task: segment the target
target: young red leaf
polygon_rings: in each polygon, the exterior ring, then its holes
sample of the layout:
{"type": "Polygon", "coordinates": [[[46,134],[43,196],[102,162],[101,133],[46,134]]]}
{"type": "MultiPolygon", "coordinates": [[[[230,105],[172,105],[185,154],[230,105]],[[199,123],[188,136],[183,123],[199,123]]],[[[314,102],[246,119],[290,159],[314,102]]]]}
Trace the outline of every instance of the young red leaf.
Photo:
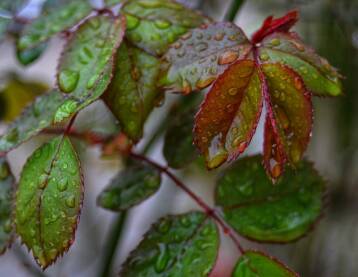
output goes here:
{"type": "Polygon", "coordinates": [[[160,85],[170,92],[181,92],[185,94],[208,87],[219,75],[223,73],[228,66],[237,60],[246,57],[251,48],[251,45],[241,29],[232,23],[215,23],[195,29],[181,37],[177,42],[172,45],[164,57],[164,62],[161,75],[160,85]]]}
{"type": "Polygon", "coordinates": [[[228,68],[217,80],[202,104],[199,112],[196,116],[194,132],[196,136],[194,140],[201,153],[205,155],[208,168],[216,168],[228,159],[234,159],[245,150],[251,139],[256,128],[257,123],[261,113],[262,105],[262,97],[258,73],[254,61],[250,60],[240,60],[228,68]]]}

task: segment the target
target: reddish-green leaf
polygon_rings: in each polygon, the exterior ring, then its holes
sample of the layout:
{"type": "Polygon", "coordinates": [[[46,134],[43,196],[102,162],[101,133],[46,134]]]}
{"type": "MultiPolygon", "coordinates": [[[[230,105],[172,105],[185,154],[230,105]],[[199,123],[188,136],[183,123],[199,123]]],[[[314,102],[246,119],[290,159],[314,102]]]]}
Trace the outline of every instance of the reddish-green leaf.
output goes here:
{"type": "Polygon", "coordinates": [[[142,137],[144,124],[148,116],[152,110],[157,100],[160,96],[160,92],[156,86],[156,82],[159,71],[159,60],[139,49],[129,45],[128,43],[123,43],[116,56],[115,64],[114,77],[105,94],[104,99],[107,105],[119,121],[122,129],[133,141],[137,141],[142,137]]]}
{"type": "Polygon", "coordinates": [[[265,38],[262,43],[262,47],[259,52],[260,57],[263,62],[278,62],[285,64],[298,73],[303,80],[307,89],[319,96],[337,96],[342,94],[342,90],[341,83],[339,79],[340,75],[338,74],[336,69],[331,66],[326,59],[320,57],[309,47],[303,44],[297,34],[293,33],[275,33],[270,36],[265,38]]]}
{"type": "Polygon", "coordinates": [[[219,233],[214,222],[203,213],[199,212],[192,212],[182,215],[165,217],[161,219],[145,234],[144,238],[139,245],[130,255],[122,267],[120,275],[124,277],[145,276],[155,277],[164,276],[178,277],[191,276],[209,276],[217,257],[219,242],[219,233]]]}
{"type": "Polygon", "coordinates": [[[82,177],[80,171],[80,165],[75,151],[70,141],[67,137],[58,137],[37,149],[27,161],[22,172],[16,197],[16,210],[15,217],[16,229],[22,241],[32,252],[37,262],[43,269],[50,265],[70,247],[74,239],[75,230],[76,230],[83,198],[83,188],[82,177]]]}
{"type": "Polygon", "coordinates": [[[13,190],[15,186],[15,179],[12,174],[9,166],[5,158],[0,158],[0,254],[3,254],[10,245],[13,239],[13,231],[12,210],[13,190]]]}
{"type": "Polygon", "coordinates": [[[172,0],[130,0],[123,6],[122,10],[126,17],[127,21],[127,27],[126,36],[130,42],[137,46],[154,55],[162,55],[167,49],[169,45],[177,40],[182,35],[188,31],[189,29],[197,27],[208,20],[207,19],[190,9],[172,0]]]}
{"type": "MultiPolygon", "coordinates": [[[[285,157],[290,164],[294,165],[301,160],[303,154],[307,147],[310,138],[312,125],[312,110],[311,95],[306,89],[302,79],[292,70],[287,67],[280,64],[263,64],[262,67],[267,82],[267,86],[270,97],[267,109],[269,114],[268,119],[271,120],[271,125],[273,128],[274,139],[279,148],[281,147],[285,157]]],[[[279,164],[281,159],[276,160],[274,155],[269,155],[269,153],[264,153],[266,167],[273,178],[277,178],[280,174],[276,177],[276,165],[279,164]]],[[[268,140],[271,140],[271,134],[267,134],[268,140]]],[[[270,150],[265,148],[264,150],[270,150]]]]}
{"type": "Polygon", "coordinates": [[[240,60],[228,68],[218,79],[206,97],[196,117],[195,128],[195,142],[201,152],[205,156],[208,168],[216,168],[228,159],[234,159],[245,150],[253,135],[262,110],[262,96],[260,88],[260,80],[256,69],[255,64],[252,60],[240,60]]]}
{"type": "Polygon", "coordinates": [[[208,87],[219,75],[223,73],[228,66],[237,60],[246,57],[251,49],[251,45],[241,29],[232,23],[214,23],[193,30],[184,35],[175,43],[170,48],[164,57],[165,62],[162,69],[160,85],[170,92],[181,92],[185,94],[208,87]]]}
{"type": "Polygon", "coordinates": [[[232,274],[232,277],[299,277],[299,275],[290,269],[280,261],[261,252],[253,250],[247,250],[239,259],[236,265],[232,274]]]}
{"type": "Polygon", "coordinates": [[[236,162],[223,172],[217,183],[215,198],[215,202],[222,210],[226,220],[239,234],[254,240],[262,242],[269,242],[284,243],[296,240],[304,235],[311,229],[318,219],[323,208],[324,180],[320,177],[309,162],[303,161],[297,165],[297,170],[287,169],[284,175],[273,185],[267,176],[261,162],[262,156],[253,156],[255,157],[244,158],[236,162]]]}
{"type": "Polygon", "coordinates": [[[55,8],[51,9],[46,9],[45,13],[30,23],[31,24],[26,25],[18,42],[18,46],[19,50],[23,50],[34,47],[50,38],[54,35],[60,32],[67,30],[72,27],[85,17],[90,14],[92,8],[88,0],[77,0],[75,1],[71,1],[65,2],[55,8]]]}

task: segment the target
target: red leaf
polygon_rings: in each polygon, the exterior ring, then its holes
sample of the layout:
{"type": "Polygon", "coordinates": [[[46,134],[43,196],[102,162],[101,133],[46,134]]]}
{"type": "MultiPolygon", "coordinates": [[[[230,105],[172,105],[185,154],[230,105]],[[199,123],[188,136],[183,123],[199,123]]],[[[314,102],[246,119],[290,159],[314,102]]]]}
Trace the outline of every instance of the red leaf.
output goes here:
{"type": "Polygon", "coordinates": [[[299,19],[299,15],[298,11],[291,11],[281,18],[273,19],[273,16],[268,17],[264,22],[262,26],[252,37],[252,43],[255,44],[260,42],[267,36],[275,32],[288,32],[295,24],[298,20],[299,19]]]}
{"type": "Polygon", "coordinates": [[[205,155],[208,168],[212,169],[219,166],[228,159],[234,159],[245,150],[251,139],[256,129],[257,123],[261,113],[262,105],[262,95],[260,89],[260,82],[254,61],[250,60],[240,60],[229,67],[218,79],[215,83],[202,104],[200,110],[196,116],[194,132],[195,136],[194,140],[201,153],[205,155]]]}

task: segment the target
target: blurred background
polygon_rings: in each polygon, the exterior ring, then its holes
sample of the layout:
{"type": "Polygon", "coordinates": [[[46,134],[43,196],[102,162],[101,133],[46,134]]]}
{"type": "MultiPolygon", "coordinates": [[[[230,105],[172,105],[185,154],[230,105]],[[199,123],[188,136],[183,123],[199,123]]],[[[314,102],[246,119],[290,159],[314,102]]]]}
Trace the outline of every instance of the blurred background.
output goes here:
{"type": "MultiPolygon", "coordinates": [[[[343,81],[345,96],[338,98],[314,98],[315,118],[312,140],[306,156],[315,163],[316,167],[328,182],[329,202],[323,218],[313,231],[304,238],[295,243],[287,245],[258,245],[242,239],[244,246],[262,249],[280,258],[292,268],[306,277],[347,277],[358,276],[358,93],[358,0],[245,0],[236,18],[236,23],[250,36],[259,26],[268,15],[281,16],[291,9],[298,9],[302,15],[296,29],[306,43],[314,47],[318,53],[327,58],[346,77],[343,81]]],[[[102,157],[100,149],[76,142],[83,166],[85,179],[85,200],[75,242],[66,255],[43,273],[37,270],[32,257],[17,240],[11,249],[0,258],[0,276],[73,276],[84,277],[101,276],[101,272],[108,248],[114,247],[106,242],[118,220],[118,215],[100,208],[96,206],[96,197],[123,165],[118,157],[102,157]]],[[[0,43],[0,135],[5,131],[7,123],[21,106],[15,106],[16,98],[30,99],[47,88],[53,86],[58,57],[63,45],[61,38],[55,38],[50,43],[44,55],[34,64],[26,68],[19,65],[11,38],[0,43]]],[[[138,243],[141,237],[156,219],[169,213],[178,213],[199,208],[168,180],[164,178],[162,186],[159,192],[139,206],[131,209],[125,223],[124,235],[118,243],[113,271],[106,276],[115,276],[127,255],[138,243]]],[[[98,102],[81,112],[75,127],[82,130],[93,129],[99,132],[111,134],[118,131],[118,126],[110,113],[102,103],[98,102]]],[[[194,162],[187,169],[175,172],[186,184],[212,204],[212,198],[215,179],[219,171],[207,173],[201,166],[194,162]]],[[[222,235],[222,245],[218,264],[212,276],[220,277],[230,276],[230,272],[239,254],[230,240],[222,235]]],[[[13,172],[17,178],[28,156],[49,137],[42,136],[28,142],[9,154],[9,158],[13,172]]],[[[227,0],[181,1],[187,5],[201,10],[218,21],[222,19],[231,1],[227,0]]],[[[146,126],[146,138],[150,137],[153,130],[168,111],[170,104],[176,96],[168,95],[165,104],[153,112],[146,126]]],[[[262,152],[262,125],[261,123],[247,154],[262,152]]],[[[23,11],[24,15],[32,17],[36,16],[42,1],[36,0],[29,2],[23,11]]],[[[162,138],[151,151],[150,156],[159,162],[165,164],[162,152],[162,138]]],[[[145,140],[137,146],[140,150],[145,140]]]]}

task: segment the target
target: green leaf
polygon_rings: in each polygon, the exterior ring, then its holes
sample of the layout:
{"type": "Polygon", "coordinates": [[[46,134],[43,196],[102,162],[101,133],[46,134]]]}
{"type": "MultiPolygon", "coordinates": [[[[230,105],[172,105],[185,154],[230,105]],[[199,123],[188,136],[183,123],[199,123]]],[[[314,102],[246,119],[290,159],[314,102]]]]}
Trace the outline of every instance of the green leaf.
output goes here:
{"type": "Polygon", "coordinates": [[[104,3],[106,7],[111,7],[124,2],[124,0],[104,0],[104,3]]]}
{"type": "Polygon", "coordinates": [[[122,10],[126,17],[127,21],[127,27],[126,36],[130,42],[137,46],[154,55],[160,55],[164,54],[170,44],[174,42],[182,35],[192,28],[198,27],[207,20],[199,14],[172,0],[132,0],[124,4],[122,10]]]}
{"type": "Polygon", "coordinates": [[[82,176],[80,172],[80,164],[75,151],[69,139],[61,136],[54,139],[37,149],[28,160],[25,165],[22,172],[16,196],[16,208],[15,217],[16,229],[22,241],[32,252],[38,264],[44,269],[56,261],[57,258],[67,251],[73,242],[74,236],[78,221],[83,198],[83,189],[82,176]]]}
{"type": "Polygon", "coordinates": [[[148,231],[139,245],[130,255],[124,264],[121,271],[120,276],[149,276],[153,277],[158,276],[169,276],[173,277],[194,276],[209,276],[216,260],[219,244],[219,234],[214,222],[203,213],[199,212],[192,212],[186,214],[175,216],[168,216],[161,219],[148,231]]]}
{"type": "Polygon", "coordinates": [[[310,163],[303,161],[297,166],[297,170],[288,169],[274,186],[266,175],[265,171],[261,164],[262,156],[255,156],[238,161],[225,171],[218,181],[215,198],[216,204],[223,209],[224,216],[227,222],[240,234],[251,239],[262,242],[289,242],[297,239],[301,237],[311,229],[319,217],[323,206],[322,200],[324,189],[324,180],[319,176],[310,163]]]}
{"type": "Polygon", "coordinates": [[[217,80],[205,98],[195,119],[194,140],[200,151],[205,157],[208,169],[216,168],[227,160],[233,160],[246,149],[249,144],[254,133],[261,113],[263,100],[259,76],[253,60],[239,60],[228,68],[217,80]]]}
{"type": "Polygon", "coordinates": [[[53,118],[56,112],[60,106],[63,102],[63,97],[61,93],[57,91],[53,91],[43,95],[36,98],[34,102],[24,110],[22,114],[9,126],[5,134],[0,137],[0,152],[7,152],[15,148],[38,133],[52,124],[53,118]]]}
{"type": "Polygon", "coordinates": [[[162,68],[161,77],[159,85],[163,87],[169,92],[180,92],[187,94],[196,90],[201,90],[209,86],[219,75],[223,73],[228,66],[237,60],[245,58],[252,47],[250,43],[241,29],[232,23],[215,23],[195,29],[181,37],[178,41],[171,46],[163,58],[165,62],[162,68]]]}
{"type": "Polygon", "coordinates": [[[63,92],[68,93],[77,98],[82,98],[90,94],[92,90],[103,76],[109,64],[113,64],[113,57],[123,38],[124,32],[124,19],[120,17],[116,18],[111,16],[100,15],[88,19],[81,25],[67,44],[62,54],[59,66],[57,79],[59,87],[63,92]]]}
{"type": "Polygon", "coordinates": [[[337,70],[330,65],[327,60],[319,56],[309,47],[304,45],[295,33],[276,33],[265,38],[262,43],[262,47],[259,52],[261,59],[267,62],[280,62],[287,65],[294,70],[300,75],[308,89],[319,96],[335,96],[342,95],[342,87],[337,70]]]}
{"type": "Polygon", "coordinates": [[[188,165],[196,158],[198,154],[193,143],[193,136],[192,134],[194,118],[197,110],[199,97],[197,93],[184,97],[179,104],[173,106],[169,114],[168,125],[164,141],[163,153],[168,165],[172,168],[182,168],[188,165]]]}
{"type": "Polygon", "coordinates": [[[47,48],[48,44],[47,42],[43,42],[33,48],[22,50],[17,49],[16,53],[18,61],[23,65],[26,66],[31,64],[39,58],[44,52],[47,48]]]}
{"type": "Polygon", "coordinates": [[[75,1],[65,2],[59,6],[55,8],[51,9],[47,9],[41,16],[31,22],[30,24],[26,25],[18,42],[18,49],[23,50],[34,47],[43,42],[49,39],[54,35],[61,32],[68,30],[79,22],[84,18],[89,15],[92,10],[91,6],[87,0],[77,0],[75,1]]]}
{"type": "Polygon", "coordinates": [[[159,60],[139,49],[131,46],[127,43],[123,43],[119,49],[116,57],[114,75],[113,79],[104,96],[104,99],[107,105],[119,121],[122,129],[132,140],[137,141],[142,137],[144,124],[146,120],[156,103],[158,98],[161,97],[160,91],[156,87],[156,83],[159,71],[159,60]]]}
{"type": "Polygon", "coordinates": [[[161,181],[161,174],[155,167],[139,162],[134,162],[116,176],[114,178],[109,185],[99,196],[97,200],[98,205],[106,209],[114,211],[123,211],[128,209],[131,207],[140,203],[158,191],[161,181]]]}
{"type": "Polygon", "coordinates": [[[13,191],[15,184],[15,179],[12,174],[10,170],[9,166],[5,158],[0,158],[0,254],[3,254],[10,245],[13,239],[13,232],[12,211],[12,207],[13,191]]]}
{"type": "Polygon", "coordinates": [[[299,275],[290,269],[281,262],[275,258],[267,256],[266,254],[257,251],[249,250],[242,255],[238,261],[232,274],[232,277],[298,277],[299,275]]]}

